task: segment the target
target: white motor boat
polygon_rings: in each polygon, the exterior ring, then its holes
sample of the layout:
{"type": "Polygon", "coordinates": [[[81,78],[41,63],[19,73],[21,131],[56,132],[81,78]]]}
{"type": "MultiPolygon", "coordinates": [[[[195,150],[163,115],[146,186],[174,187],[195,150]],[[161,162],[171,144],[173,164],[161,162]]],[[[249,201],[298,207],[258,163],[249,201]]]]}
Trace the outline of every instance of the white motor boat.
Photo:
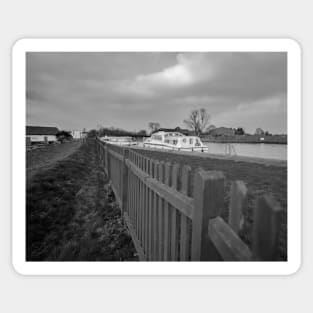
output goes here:
{"type": "Polygon", "coordinates": [[[151,137],[147,139],[143,143],[144,147],[164,149],[182,151],[191,151],[206,152],[208,151],[208,147],[202,143],[199,137],[195,136],[187,136],[182,134],[178,132],[168,132],[160,131],[151,135],[151,137]]]}
{"type": "Polygon", "coordinates": [[[127,146],[136,145],[137,143],[138,142],[134,141],[132,137],[128,136],[103,136],[105,137],[101,137],[100,140],[107,143],[122,146],[127,146]]]}

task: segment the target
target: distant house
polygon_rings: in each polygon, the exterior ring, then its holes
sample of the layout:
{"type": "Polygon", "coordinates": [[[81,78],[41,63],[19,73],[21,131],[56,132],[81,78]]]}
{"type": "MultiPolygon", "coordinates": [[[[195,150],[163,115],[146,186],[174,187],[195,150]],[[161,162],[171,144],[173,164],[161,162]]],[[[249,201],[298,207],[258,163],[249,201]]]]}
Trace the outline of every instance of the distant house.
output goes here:
{"type": "Polygon", "coordinates": [[[46,142],[46,143],[58,141],[57,140],[56,134],[59,132],[58,128],[54,127],[33,126],[26,126],[26,142],[27,144],[36,143],[46,142]]]}
{"type": "Polygon", "coordinates": [[[219,127],[217,128],[211,129],[208,133],[209,135],[216,136],[231,136],[235,134],[235,130],[233,128],[219,127]]]}
{"type": "Polygon", "coordinates": [[[74,140],[75,139],[79,139],[83,138],[83,131],[79,130],[71,130],[70,132],[74,140]]]}

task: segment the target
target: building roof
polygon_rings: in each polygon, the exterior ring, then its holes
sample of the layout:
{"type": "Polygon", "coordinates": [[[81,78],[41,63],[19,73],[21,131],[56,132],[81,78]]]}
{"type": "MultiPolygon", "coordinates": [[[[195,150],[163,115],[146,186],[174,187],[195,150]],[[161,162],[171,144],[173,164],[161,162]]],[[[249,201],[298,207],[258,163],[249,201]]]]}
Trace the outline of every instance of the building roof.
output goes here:
{"type": "Polygon", "coordinates": [[[58,132],[59,131],[57,127],[53,127],[35,126],[26,126],[26,135],[56,135],[58,132]]]}

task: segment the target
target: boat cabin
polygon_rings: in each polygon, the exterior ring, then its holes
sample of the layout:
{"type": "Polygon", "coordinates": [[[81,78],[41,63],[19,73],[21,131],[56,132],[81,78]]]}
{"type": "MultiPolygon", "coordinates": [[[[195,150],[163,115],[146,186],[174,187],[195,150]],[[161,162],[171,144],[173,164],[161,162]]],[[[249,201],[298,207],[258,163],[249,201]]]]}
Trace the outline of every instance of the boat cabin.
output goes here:
{"type": "Polygon", "coordinates": [[[186,136],[178,132],[165,132],[161,131],[156,133],[155,133],[149,138],[144,142],[144,146],[149,147],[155,147],[164,149],[165,148],[177,150],[196,151],[203,151],[208,149],[201,141],[199,137],[195,136],[186,136]]]}

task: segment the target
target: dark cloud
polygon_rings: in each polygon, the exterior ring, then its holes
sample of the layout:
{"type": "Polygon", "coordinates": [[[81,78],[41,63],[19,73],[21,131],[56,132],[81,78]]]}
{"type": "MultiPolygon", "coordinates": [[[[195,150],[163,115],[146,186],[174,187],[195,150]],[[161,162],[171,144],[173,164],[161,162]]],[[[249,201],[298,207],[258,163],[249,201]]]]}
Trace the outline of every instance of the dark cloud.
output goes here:
{"type": "Polygon", "coordinates": [[[27,53],[27,124],[54,124],[62,128],[92,128],[99,124],[126,128],[132,130],[146,128],[149,121],[158,121],[164,126],[183,126],[182,122],[190,110],[204,106],[212,115],[211,122],[217,125],[242,126],[251,131],[259,127],[275,132],[286,132],[287,116],[287,53],[246,53],[116,53],[36,53],[27,53]]]}

